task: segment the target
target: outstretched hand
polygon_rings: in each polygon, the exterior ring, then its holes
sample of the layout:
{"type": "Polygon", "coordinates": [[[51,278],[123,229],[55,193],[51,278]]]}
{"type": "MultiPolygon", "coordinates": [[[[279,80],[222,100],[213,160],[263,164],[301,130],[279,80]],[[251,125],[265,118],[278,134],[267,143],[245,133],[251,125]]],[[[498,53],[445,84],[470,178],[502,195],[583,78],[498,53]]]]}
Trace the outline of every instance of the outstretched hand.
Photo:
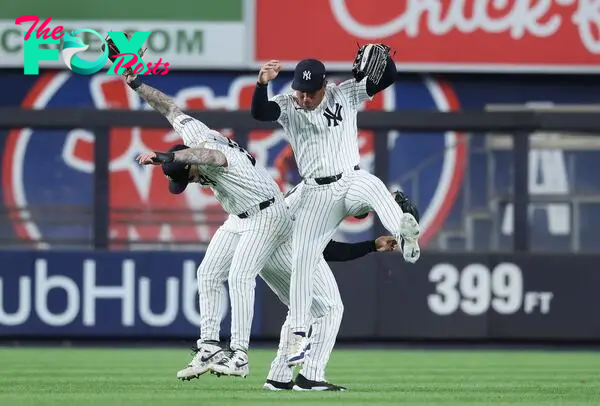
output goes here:
{"type": "Polygon", "coordinates": [[[131,84],[137,77],[137,75],[132,72],[131,68],[127,68],[125,72],[124,73],[125,79],[127,84],[131,84]]]}
{"type": "Polygon", "coordinates": [[[136,158],[136,159],[140,165],[160,165],[160,162],[156,160],[157,156],[155,152],[146,152],[141,154],[136,158]]]}
{"type": "Polygon", "coordinates": [[[381,252],[394,251],[398,248],[398,243],[394,237],[388,236],[379,236],[375,241],[377,252],[381,252]]]}

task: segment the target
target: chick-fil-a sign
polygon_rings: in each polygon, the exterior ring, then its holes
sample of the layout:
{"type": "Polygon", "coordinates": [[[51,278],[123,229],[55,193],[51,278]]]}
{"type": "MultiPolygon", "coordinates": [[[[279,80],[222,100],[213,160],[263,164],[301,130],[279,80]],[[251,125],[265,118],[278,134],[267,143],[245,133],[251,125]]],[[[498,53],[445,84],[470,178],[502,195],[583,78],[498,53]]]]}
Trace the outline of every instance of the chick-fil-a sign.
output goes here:
{"type": "Polygon", "coordinates": [[[600,0],[378,0],[376,9],[386,12],[376,12],[372,2],[361,0],[305,0],[280,7],[280,0],[262,0],[257,2],[255,32],[255,63],[275,58],[287,65],[309,54],[324,61],[330,69],[346,68],[356,55],[356,43],[383,42],[398,51],[394,59],[400,67],[416,70],[463,71],[600,72],[600,0]],[[285,28],[290,20],[301,21],[306,19],[322,29],[297,33],[285,28]],[[273,36],[272,32],[286,32],[286,36],[273,36]],[[315,8],[319,8],[319,13],[312,13],[315,8]]]}
{"type": "MultiPolygon", "coordinates": [[[[27,15],[16,18],[15,24],[32,23],[24,37],[24,74],[29,75],[39,75],[39,61],[57,61],[59,57],[59,48],[41,48],[40,44],[59,44],[62,38],[63,42],[61,53],[65,65],[75,73],[89,75],[100,71],[105,65],[108,59],[109,49],[105,38],[96,31],[89,29],[80,29],[69,33],[65,31],[63,26],[57,26],[52,29],[48,26],[53,17],[49,17],[38,26],[40,19],[37,15],[27,15]],[[86,32],[97,36],[104,46],[104,50],[97,59],[90,61],[81,58],[76,54],[90,48],[76,34],[86,32]]],[[[146,62],[138,56],[151,31],[140,31],[134,32],[128,37],[124,32],[110,31],[107,33],[120,53],[114,55],[115,60],[106,73],[110,75],[122,74],[129,67],[135,74],[146,75],[151,74],[156,75],[169,73],[169,62],[163,62],[161,57],[157,63],[146,62]]]]}

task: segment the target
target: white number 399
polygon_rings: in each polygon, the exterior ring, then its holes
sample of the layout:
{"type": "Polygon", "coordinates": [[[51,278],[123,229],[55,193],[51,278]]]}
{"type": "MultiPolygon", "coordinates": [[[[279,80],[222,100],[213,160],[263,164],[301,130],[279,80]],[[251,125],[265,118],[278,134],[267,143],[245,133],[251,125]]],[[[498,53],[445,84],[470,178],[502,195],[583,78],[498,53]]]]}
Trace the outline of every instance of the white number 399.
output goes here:
{"type": "Polygon", "coordinates": [[[436,293],[428,295],[428,305],[431,311],[439,315],[451,315],[460,308],[463,312],[469,315],[480,315],[488,311],[490,306],[497,312],[501,314],[511,314],[516,312],[521,308],[523,297],[523,282],[522,273],[519,267],[511,263],[501,263],[491,271],[483,264],[471,264],[464,268],[461,272],[452,265],[447,263],[442,263],[433,267],[429,274],[429,281],[436,284],[436,293]]]}

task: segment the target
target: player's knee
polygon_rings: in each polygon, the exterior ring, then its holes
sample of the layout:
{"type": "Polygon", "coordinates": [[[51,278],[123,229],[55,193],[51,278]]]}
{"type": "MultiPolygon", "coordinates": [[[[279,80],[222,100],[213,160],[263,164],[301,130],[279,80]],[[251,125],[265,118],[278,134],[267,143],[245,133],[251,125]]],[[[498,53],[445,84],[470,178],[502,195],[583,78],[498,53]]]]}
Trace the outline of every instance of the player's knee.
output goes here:
{"type": "Polygon", "coordinates": [[[334,302],[330,310],[334,317],[340,320],[343,318],[343,314],[345,309],[342,301],[340,300],[335,302],[334,302]]]}
{"type": "Polygon", "coordinates": [[[247,273],[235,272],[231,272],[229,276],[228,281],[230,288],[235,290],[239,289],[248,288],[254,289],[256,282],[256,278],[251,275],[247,273]]]}
{"type": "Polygon", "coordinates": [[[205,276],[207,276],[209,272],[210,268],[210,267],[207,266],[205,262],[202,262],[198,268],[197,269],[197,279],[199,280],[205,276]]]}
{"type": "Polygon", "coordinates": [[[294,252],[292,259],[293,259],[293,263],[297,265],[297,267],[304,267],[312,269],[316,268],[322,254],[322,250],[316,249],[312,247],[303,247],[294,252]]]}
{"type": "Polygon", "coordinates": [[[335,320],[341,320],[343,316],[344,310],[344,306],[341,300],[329,301],[319,301],[318,298],[313,303],[311,310],[313,317],[318,318],[325,317],[329,317],[335,320]]]}
{"type": "Polygon", "coordinates": [[[206,291],[217,286],[222,282],[216,273],[210,272],[210,268],[202,265],[197,269],[197,282],[199,290],[206,291]]]}
{"type": "Polygon", "coordinates": [[[199,280],[203,278],[208,279],[218,279],[221,272],[219,268],[213,265],[209,262],[202,262],[197,270],[197,279],[199,280]]]}

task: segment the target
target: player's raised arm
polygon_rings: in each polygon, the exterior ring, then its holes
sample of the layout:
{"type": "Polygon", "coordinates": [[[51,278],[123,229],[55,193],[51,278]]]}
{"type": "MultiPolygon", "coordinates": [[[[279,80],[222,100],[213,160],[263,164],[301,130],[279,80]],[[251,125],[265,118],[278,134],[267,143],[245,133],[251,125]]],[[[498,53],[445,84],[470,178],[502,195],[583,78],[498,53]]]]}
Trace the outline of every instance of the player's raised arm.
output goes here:
{"type": "Polygon", "coordinates": [[[348,261],[362,257],[372,252],[380,252],[393,251],[397,249],[398,244],[394,237],[388,236],[381,236],[375,240],[353,243],[344,243],[331,240],[326,247],[323,253],[323,255],[326,261],[339,262],[343,262],[348,261]]]}
{"type": "Polygon", "coordinates": [[[220,167],[226,167],[228,164],[226,156],[221,151],[200,147],[193,148],[183,148],[166,152],[148,152],[141,154],[136,158],[139,163],[143,165],[151,164],[156,165],[174,163],[172,162],[178,163],[215,166],[220,167]]]}
{"type": "Polygon", "coordinates": [[[281,66],[278,61],[273,60],[263,65],[260,69],[256,86],[252,99],[251,110],[252,117],[260,121],[277,121],[281,114],[281,108],[277,102],[268,100],[268,95],[267,91],[269,82],[277,77],[281,70],[281,66]]]}
{"type": "Polygon", "coordinates": [[[157,111],[167,118],[171,125],[173,125],[175,118],[184,113],[181,110],[170,97],[158,90],[142,82],[138,75],[131,75],[126,76],[126,81],[129,86],[156,111],[157,111]]]}

